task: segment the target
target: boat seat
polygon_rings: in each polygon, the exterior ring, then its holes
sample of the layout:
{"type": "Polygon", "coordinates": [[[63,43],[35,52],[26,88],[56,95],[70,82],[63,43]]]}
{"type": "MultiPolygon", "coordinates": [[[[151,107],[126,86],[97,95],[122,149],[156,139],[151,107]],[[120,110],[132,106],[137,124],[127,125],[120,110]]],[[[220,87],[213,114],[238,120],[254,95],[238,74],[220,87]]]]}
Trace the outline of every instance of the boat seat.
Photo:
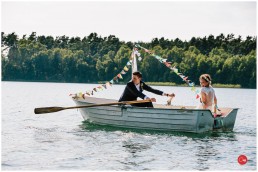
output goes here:
{"type": "Polygon", "coordinates": [[[234,109],[230,108],[218,108],[222,111],[219,111],[222,113],[222,117],[225,117],[234,109]]]}

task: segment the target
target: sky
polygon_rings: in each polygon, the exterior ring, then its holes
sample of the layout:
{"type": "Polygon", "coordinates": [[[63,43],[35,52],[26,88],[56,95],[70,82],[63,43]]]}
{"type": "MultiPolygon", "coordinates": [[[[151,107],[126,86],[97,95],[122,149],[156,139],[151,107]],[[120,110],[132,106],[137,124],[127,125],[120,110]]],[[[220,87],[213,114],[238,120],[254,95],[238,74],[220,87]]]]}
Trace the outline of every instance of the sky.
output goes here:
{"type": "Polygon", "coordinates": [[[178,38],[182,40],[189,40],[193,37],[202,37],[212,35],[217,36],[222,33],[226,35],[232,33],[243,38],[247,36],[256,36],[256,1],[229,1],[225,2],[221,1],[182,1],[165,1],[161,2],[155,1],[130,1],[126,2],[112,1],[100,1],[96,2],[84,1],[57,1],[53,2],[49,1],[36,2],[30,1],[2,1],[1,8],[1,31],[7,33],[15,32],[20,37],[25,34],[29,35],[35,31],[37,35],[54,36],[60,36],[65,35],[71,37],[78,36],[82,38],[94,32],[103,37],[111,35],[114,35],[123,41],[131,41],[136,42],[140,41],[149,42],[154,38],[174,39],[178,38]]]}

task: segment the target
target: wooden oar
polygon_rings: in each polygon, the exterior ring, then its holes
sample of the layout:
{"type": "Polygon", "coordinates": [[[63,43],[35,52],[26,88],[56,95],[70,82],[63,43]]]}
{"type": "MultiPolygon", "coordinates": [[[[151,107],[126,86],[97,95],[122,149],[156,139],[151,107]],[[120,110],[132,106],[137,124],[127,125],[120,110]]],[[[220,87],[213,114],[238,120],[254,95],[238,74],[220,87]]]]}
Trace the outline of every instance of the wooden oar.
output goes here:
{"type": "Polygon", "coordinates": [[[101,104],[96,104],[81,106],[65,107],[48,107],[36,108],[34,109],[34,113],[37,114],[50,113],[57,112],[63,110],[70,109],[85,108],[101,106],[119,105],[129,104],[142,103],[151,102],[151,100],[140,100],[138,101],[129,101],[117,102],[101,104]]]}

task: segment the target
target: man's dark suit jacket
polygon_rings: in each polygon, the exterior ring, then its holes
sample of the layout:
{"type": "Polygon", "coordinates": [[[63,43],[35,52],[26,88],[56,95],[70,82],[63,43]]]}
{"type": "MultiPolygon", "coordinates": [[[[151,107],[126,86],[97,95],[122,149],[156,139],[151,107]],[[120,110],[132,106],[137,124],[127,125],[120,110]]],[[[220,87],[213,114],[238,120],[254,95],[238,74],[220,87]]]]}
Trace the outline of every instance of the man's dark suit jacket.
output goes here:
{"type": "Polygon", "coordinates": [[[137,100],[137,97],[139,97],[143,99],[145,98],[145,95],[141,92],[144,90],[160,95],[164,94],[163,93],[162,91],[155,89],[154,89],[147,85],[142,81],[140,83],[140,91],[138,91],[136,87],[132,81],[130,82],[128,82],[124,91],[122,95],[119,100],[119,102],[124,101],[132,101],[137,100]]]}

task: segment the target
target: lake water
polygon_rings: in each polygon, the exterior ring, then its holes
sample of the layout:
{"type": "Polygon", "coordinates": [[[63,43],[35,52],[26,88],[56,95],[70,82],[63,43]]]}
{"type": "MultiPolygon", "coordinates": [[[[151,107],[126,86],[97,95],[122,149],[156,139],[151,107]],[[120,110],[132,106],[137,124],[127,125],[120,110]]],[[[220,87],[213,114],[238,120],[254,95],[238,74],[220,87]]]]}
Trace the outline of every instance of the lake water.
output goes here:
{"type": "MultiPolygon", "coordinates": [[[[257,169],[256,162],[256,89],[231,89],[215,88],[219,107],[240,107],[233,132],[221,133],[192,134],[169,132],[140,131],[127,129],[121,129],[109,127],[103,127],[87,123],[83,123],[83,119],[78,110],[66,110],[55,113],[35,115],[33,111],[36,107],[59,106],[76,106],[69,96],[70,93],[82,92],[94,88],[94,84],[45,83],[44,83],[16,82],[2,82],[2,107],[1,111],[2,117],[2,170],[253,170],[257,169]],[[244,165],[240,165],[237,160],[242,153],[248,157],[248,162],[244,165]]],[[[174,105],[196,105],[197,102],[193,93],[189,87],[167,87],[155,86],[153,87],[168,92],[174,92],[176,96],[172,103],[174,105]]],[[[124,89],[124,85],[114,85],[112,88],[98,93],[95,97],[101,97],[118,99],[124,89]]],[[[150,97],[156,97],[158,103],[165,104],[168,98],[145,92],[150,97]]]]}

